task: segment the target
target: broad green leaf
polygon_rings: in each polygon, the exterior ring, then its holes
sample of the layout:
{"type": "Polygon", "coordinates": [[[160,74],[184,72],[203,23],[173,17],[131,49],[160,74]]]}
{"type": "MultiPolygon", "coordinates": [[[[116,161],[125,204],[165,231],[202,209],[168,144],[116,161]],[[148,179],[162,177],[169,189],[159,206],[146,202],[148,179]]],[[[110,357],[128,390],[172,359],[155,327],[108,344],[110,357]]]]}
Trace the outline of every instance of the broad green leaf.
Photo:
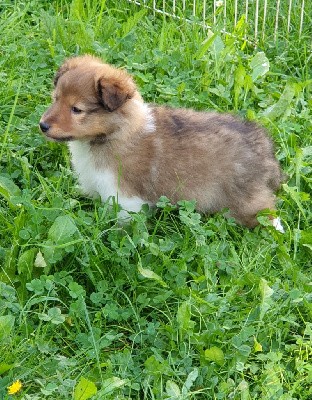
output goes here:
{"type": "Polygon", "coordinates": [[[195,369],[189,373],[185,382],[183,386],[182,393],[186,395],[187,393],[191,388],[198,376],[198,370],[197,368],[193,368],[195,369]]]}
{"type": "Polygon", "coordinates": [[[76,225],[71,217],[70,217],[66,215],[65,216],[61,216],[57,217],[53,224],[50,228],[48,234],[48,238],[57,244],[63,244],[71,241],[78,230],[76,225]]]}
{"type": "Polygon", "coordinates": [[[254,338],[254,351],[257,352],[262,352],[263,349],[261,344],[258,342],[256,338],[254,338]]]}
{"type": "Polygon", "coordinates": [[[147,12],[148,11],[144,8],[141,9],[141,10],[132,15],[129,15],[126,22],[122,25],[122,30],[123,36],[126,36],[139,22],[145,15],[147,12]]]}
{"type": "Polygon", "coordinates": [[[312,245],[308,244],[304,244],[302,245],[312,251],[312,245]]]}
{"type": "Polygon", "coordinates": [[[272,120],[274,120],[284,115],[288,115],[290,111],[291,104],[296,92],[295,83],[291,82],[287,82],[283,92],[277,102],[273,105],[267,108],[263,113],[264,116],[272,120]]]}
{"type": "Polygon", "coordinates": [[[45,289],[45,285],[44,282],[39,279],[35,278],[37,279],[33,279],[30,283],[26,283],[26,287],[29,291],[33,292],[37,295],[38,295],[43,293],[45,289]]]}
{"type": "Polygon", "coordinates": [[[14,364],[8,364],[4,362],[1,362],[0,365],[0,375],[1,375],[8,371],[14,367],[14,364]]]}
{"type": "Polygon", "coordinates": [[[41,388],[41,392],[46,396],[51,396],[58,388],[59,387],[57,383],[55,382],[50,382],[43,388],[41,388]]]}
{"type": "Polygon", "coordinates": [[[222,349],[219,348],[214,346],[209,349],[206,349],[204,354],[206,359],[209,361],[214,362],[219,365],[223,365],[224,361],[224,354],[222,350],[222,349]]]}
{"type": "Polygon", "coordinates": [[[167,211],[176,209],[176,205],[171,204],[169,199],[165,196],[161,196],[156,204],[157,208],[166,209],[167,211]]]}
{"type": "Polygon", "coordinates": [[[274,292],[274,290],[268,286],[268,285],[267,281],[263,278],[261,278],[259,283],[261,295],[262,297],[262,301],[265,301],[271,297],[274,292]]]}
{"type": "Polygon", "coordinates": [[[83,287],[76,282],[70,282],[68,286],[69,290],[69,293],[71,297],[75,299],[80,297],[82,296],[83,298],[86,294],[86,292],[83,287]]]}
{"type": "Polygon", "coordinates": [[[92,381],[90,381],[83,377],[81,377],[79,381],[74,390],[73,400],[85,400],[89,399],[97,393],[97,389],[95,385],[92,381]]]}
{"type": "Polygon", "coordinates": [[[0,340],[7,338],[8,336],[11,332],[14,326],[15,318],[13,315],[2,315],[4,316],[0,316],[0,340]]]}
{"type": "Polygon", "coordinates": [[[18,186],[9,178],[5,176],[0,175],[0,193],[6,200],[10,200],[12,196],[18,196],[22,193],[21,192],[18,186]]]}
{"type": "Polygon", "coordinates": [[[304,335],[309,336],[311,341],[312,337],[312,323],[310,322],[306,322],[306,326],[304,331],[304,335]]]}
{"type": "Polygon", "coordinates": [[[300,244],[301,242],[303,246],[306,246],[311,248],[312,242],[312,230],[307,230],[303,231],[300,231],[300,236],[299,234],[300,240],[300,244]]]}
{"type": "Polygon", "coordinates": [[[158,256],[160,252],[159,247],[156,243],[148,243],[148,247],[152,255],[158,256]]]}
{"type": "Polygon", "coordinates": [[[55,263],[61,260],[64,256],[64,254],[75,251],[74,243],[75,244],[80,242],[84,240],[81,238],[77,239],[78,233],[78,229],[71,216],[63,215],[56,218],[54,222],[50,228],[48,234],[48,238],[42,247],[42,252],[43,252],[45,261],[49,264],[55,263]]]}
{"type": "Polygon", "coordinates": [[[158,373],[163,372],[162,369],[162,364],[158,361],[154,355],[152,355],[146,359],[144,364],[146,369],[151,373],[155,374],[154,375],[158,373]]]}
{"type": "Polygon", "coordinates": [[[217,35],[215,38],[215,40],[213,42],[213,46],[216,58],[219,58],[220,56],[224,56],[223,51],[225,48],[224,42],[223,41],[221,37],[222,36],[217,35]]]}
{"type": "Polygon", "coordinates": [[[61,310],[57,307],[53,307],[48,310],[48,314],[50,318],[51,323],[56,324],[60,324],[64,322],[65,321],[65,317],[66,316],[62,315],[61,310]]]}
{"type": "Polygon", "coordinates": [[[270,309],[272,303],[272,299],[271,298],[274,292],[274,290],[270,287],[265,279],[261,278],[259,283],[259,287],[262,300],[260,306],[260,319],[262,320],[267,311],[270,309]]]}
{"type": "Polygon", "coordinates": [[[310,200],[310,196],[308,193],[302,192],[298,192],[297,188],[295,187],[291,187],[286,184],[283,184],[282,186],[285,191],[291,198],[296,204],[298,208],[302,214],[305,219],[307,218],[305,209],[302,205],[301,202],[304,201],[308,201],[310,200]]]}
{"type": "Polygon", "coordinates": [[[208,38],[202,43],[194,57],[194,59],[201,59],[207,51],[212,45],[214,41],[216,38],[216,34],[214,34],[210,31],[208,31],[208,38]]]}
{"type": "Polygon", "coordinates": [[[244,86],[245,81],[246,71],[243,65],[241,64],[239,64],[234,73],[234,102],[236,110],[238,107],[238,103],[239,97],[245,85],[244,86]]]}
{"type": "Polygon", "coordinates": [[[258,52],[252,59],[250,63],[250,66],[252,70],[252,74],[251,74],[253,82],[254,82],[260,77],[261,77],[266,74],[269,70],[270,66],[269,61],[264,52],[258,52]]]}
{"type": "Polygon", "coordinates": [[[27,250],[20,255],[17,265],[19,274],[25,274],[27,278],[28,277],[31,277],[32,272],[34,264],[35,256],[37,250],[33,248],[27,250]]]}
{"type": "Polygon", "coordinates": [[[158,354],[157,356],[153,355],[149,357],[145,360],[144,365],[146,369],[151,375],[156,376],[163,374],[168,374],[171,369],[170,368],[167,360],[165,360],[158,354]]]}
{"type": "MultiPolygon", "coordinates": [[[[241,18],[238,21],[235,27],[235,36],[240,36],[238,37],[243,38],[245,35],[247,23],[246,25],[246,16],[243,14],[241,18]]],[[[244,42],[243,46],[247,45],[244,42]]]]}
{"type": "Polygon", "coordinates": [[[244,380],[242,380],[239,384],[237,388],[240,393],[240,400],[248,400],[252,397],[250,397],[249,387],[248,383],[244,380]]]}
{"type": "Polygon", "coordinates": [[[181,399],[181,392],[178,385],[173,381],[171,380],[167,380],[166,385],[166,391],[167,395],[171,397],[172,398],[181,399]]]}
{"type": "Polygon", "coordinates": [[[177,313],[177,321],[180,328],[181,329],[185,330],[189,329],[190,325],[191,315],[191,309],[190,304],[188,301],[184,301],[179,307],[177,313]]]}
{"type": "Polygon", "coordinates": [[[302,149],[303,157],[306,158],[311,157],[312,155],[312,146],[307,146],[303,148],[302,149]]]}
{"type": "Polygon", "coordinates": [[[98,395],[102,397],[99,397],[104,399],[106,398],[101,396],[103,396],[111,393],[117,389],[125,385],[127,382],[126,380],[118,378],[119,377],[112,377],[107,379],[102,383],[102,387],[101,389],[98,393],[98,395]]]}
{"type": "Polygon", "coordinates": [[[163,287],[167,287],[167,284],[163,281],[161,277],[152,271],[148,269],[144,268],[140,266],[138,266],[138,272],[144,277],[148,279],[151,279],[155,280],[160,283],[163,287]]]}

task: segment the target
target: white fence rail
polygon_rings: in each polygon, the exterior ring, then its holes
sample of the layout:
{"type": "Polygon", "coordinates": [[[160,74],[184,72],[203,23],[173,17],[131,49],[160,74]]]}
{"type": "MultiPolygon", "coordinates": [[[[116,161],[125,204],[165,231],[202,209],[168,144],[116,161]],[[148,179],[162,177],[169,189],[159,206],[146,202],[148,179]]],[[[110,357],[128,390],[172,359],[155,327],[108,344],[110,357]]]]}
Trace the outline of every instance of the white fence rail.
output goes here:
{"type": "Polygon", "coordinates": [[[201,24],[204,27],[210,28],[217,26],[225,32],[232,32],[240,20],[244,25],[248,39],[263,40],[269,37],[275,41],[280,37],[284,38],[294,34],[301,38],[304,28],[311,29],[312,23],[312,0],[201,0],[128,0],[129,2],[149,9],[156,13],[161,13],[168,16],[194,21],[201,24]]]}

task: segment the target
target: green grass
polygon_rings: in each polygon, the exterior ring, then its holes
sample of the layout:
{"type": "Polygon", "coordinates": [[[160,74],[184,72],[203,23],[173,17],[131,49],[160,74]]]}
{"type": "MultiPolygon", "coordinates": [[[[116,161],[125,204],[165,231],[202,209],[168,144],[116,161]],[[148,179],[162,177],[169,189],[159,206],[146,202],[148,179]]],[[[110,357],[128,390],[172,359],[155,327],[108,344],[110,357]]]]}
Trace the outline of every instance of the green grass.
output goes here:
{"type": "Polygon", "coordinates": [[[280,39],[275,46],[270,40],[256,48],[243,41],[244,29],[237,28],[234,36],[222,37],[215,31],[206,35],[198,26],[150,15],[125,1],[10,1],[0,0],[0,133],[0,224],[0,399],[9,399],[7,387],[19,378],[24,388],[13,397],[20,399],[192,399],[287,400],[312,399],[312,296],[311,263],[312,241],[311,182],[312,160],[311,42],[306,29],[302,38],[280,39]],[[157,209],[134,214],[132,223],[124,227],[118,226],[113,209],[81,196],[72,173],[66,146],[47,142],[38,132],[38,120],[49,103],[54,71],[66,56],[86,53],[95,54],[118,66],[125,66],[134,76],[146,100],[163,104],[235,112],[245,117],[258,120],[267,127],[276,144],[276,153],[288,178],[279,195],[279,212],[287,233],[281,235],[268,225],[265,217],[260,217],[262,225],[251,231],[223,218],[221,214],[204,218],[195,212],[193,204],[182,201],[178,209],[162,198],[157,209]],[[269,61],[269,69],[262,66],[269,61]]]}

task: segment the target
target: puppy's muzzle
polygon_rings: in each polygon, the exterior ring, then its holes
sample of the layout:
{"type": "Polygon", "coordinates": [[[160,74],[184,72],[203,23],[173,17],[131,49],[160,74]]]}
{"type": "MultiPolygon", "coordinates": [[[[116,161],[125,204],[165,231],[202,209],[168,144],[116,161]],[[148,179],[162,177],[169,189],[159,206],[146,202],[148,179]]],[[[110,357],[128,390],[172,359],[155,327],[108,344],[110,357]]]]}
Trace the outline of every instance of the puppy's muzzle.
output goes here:
{"type": "Polygon", "coordinates": [[[44,122],[40,122],[39,125],[40,128],[43,133],[49,132],[47,131],[50,129],[50,125],[44,122]]]}

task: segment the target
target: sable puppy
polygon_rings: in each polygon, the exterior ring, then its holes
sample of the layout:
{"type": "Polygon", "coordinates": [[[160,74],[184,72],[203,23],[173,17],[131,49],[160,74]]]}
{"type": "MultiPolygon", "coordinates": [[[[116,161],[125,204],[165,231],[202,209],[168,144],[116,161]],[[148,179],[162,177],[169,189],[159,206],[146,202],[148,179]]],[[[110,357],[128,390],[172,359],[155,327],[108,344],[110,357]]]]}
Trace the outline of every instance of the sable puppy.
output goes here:
{"type": "Polygon", "coordinates": [[[59,69],[54,81],[53,103],[43,115],[39,127],[49,140],[68,142],[74,168],[83,191],[90,196],[100,195],[103,201],[114,195],[124,210],[138,211],[145,202],[153,206],[161,196],[165,195],[173,202],[180,200],[196,200],[197,208],[201,213],[212,213],[227,207],[238,222],[249,227],[254,227],[257,223],[256,214],[263,209],[274,209],[275,203],[274,191],[279,188],[282,178],[280,167],[274,156],[272,143],[263,129],[252,122],[243,121],[229,114],[221,114],[214,112],[198,112],[188,109],[177,109],[144,103],[131,77],[123,70],[117,69],[92,56],[87,55],[68,59],[59,69]]]}

